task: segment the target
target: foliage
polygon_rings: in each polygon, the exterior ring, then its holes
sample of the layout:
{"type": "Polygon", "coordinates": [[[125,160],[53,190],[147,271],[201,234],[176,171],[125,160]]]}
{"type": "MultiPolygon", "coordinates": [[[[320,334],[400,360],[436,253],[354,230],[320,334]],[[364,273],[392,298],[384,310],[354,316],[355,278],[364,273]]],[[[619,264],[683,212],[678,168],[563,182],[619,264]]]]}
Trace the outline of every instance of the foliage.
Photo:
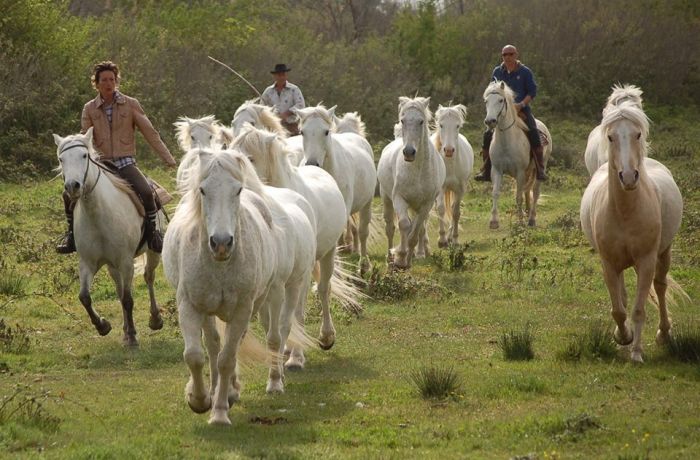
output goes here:
{"type": "Polygon", "coordinates": [[[560,353],[560,358],[567,361],[596,360],[607,360],[614,359],[617,355],[617,347],[613,340],[613,334],[612,327],[601,321],[589,323],[588,328],[585,332],[577,334],[570,338],[564,349],[560,353]]]}
{"type": "Polygon", "coordinates": [[[11,353],[17,353],[19,354],[28,352],[30,347],[30,340],[28,332],[17,324],[14,330],[10,327],[6,325],[4,319],[0,318],[0,347],[4,352],[11,353]]]}
{"type": "Polygon", "coordinates": [[[428,367],[422,367],[414,371],[410,375],[410,380],[417,389],[423,399],[436,399],[440,400],[456,396],[462,387],[462,379],[453,367],[441,367],[432,366],[428,367]]]}
{"type": "Polygon", "coordinates": [[[441,270],[450,271],[457,271],[473,269],[481,263],[483,259],[470,254],[465,253],[469,248],[469,243],[456,244],[450,244],[447,248],[441,249],[431,254],[431,263],[441,270]]]}
{"type": "Polygon", "coordinates": [[[47,390],[36,391],[28,385],[17,384],[11,393],[3,396],[0,402],[0,426],[13,422],[35,426],[43,430],[52,432],[56,432],[62,420],[47,411],[45,405],[47,401],[58,399],[47,390]]]}
{"type": "Polygon", "coordinates": [[[510,330],[501,334],[499,338],[498,345],[502,352],[505,360],[512,361],[528,361],[534,359],[533,342],[534,338],[530,330],[529,324],[523,330],[510,330]]]}
{"type": "Polygon", "coordinates": [[[695,324],[684,324],[674,327],[669,341],[667,347],[669,355],[683,362],[700,362],[700,328],[695,324]]]}

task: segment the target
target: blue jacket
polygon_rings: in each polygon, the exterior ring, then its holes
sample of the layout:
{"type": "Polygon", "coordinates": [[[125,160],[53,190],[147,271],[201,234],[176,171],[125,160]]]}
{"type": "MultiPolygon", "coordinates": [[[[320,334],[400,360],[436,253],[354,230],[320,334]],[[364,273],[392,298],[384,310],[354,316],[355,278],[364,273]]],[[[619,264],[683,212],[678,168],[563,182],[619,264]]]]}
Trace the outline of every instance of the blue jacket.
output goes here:
{"type": "Polygon", "coordinates": [[[515,103],[522,101],[528,94],[533,100],[537,92],[537,86],[532,71],[526,66],[518,62],[518,67],[512,72],[508,72],[504,64],[495,67],[492,76],[492,80],[504,81],[515,94],[515,103]]]}

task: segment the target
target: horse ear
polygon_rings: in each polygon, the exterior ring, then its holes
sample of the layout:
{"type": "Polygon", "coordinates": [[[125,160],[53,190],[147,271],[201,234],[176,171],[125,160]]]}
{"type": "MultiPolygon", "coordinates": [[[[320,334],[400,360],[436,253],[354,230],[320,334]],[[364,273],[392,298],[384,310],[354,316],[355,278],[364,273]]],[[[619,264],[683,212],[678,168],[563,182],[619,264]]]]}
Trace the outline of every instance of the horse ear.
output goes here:
{"type": "Polygon", "coordinates": [[[53,135],[54,141],[56,145],[57,146],[61,146],[59,145],[63,142],[64,138],[54,133],[53,135]]]}
{"type": "Polygon", "coordinates": [[[93,136],[93,128],[92,126],[85,132],[84,136],[87,141],[88,145],[92,144],[93,136]]]}
{"type": "Polygon", "coordinates": [[[337,105],[335,105],[328,109],[329,116],[334,117],[335,115],[335,111],[337,107],[337,105]]]}
{"type": "Polygon", "coordinates": [[[500,87],[501,89],[505,89],[505,84],[502,80],[500,83],[500,87]]]}
{"type": "Polygon", "coordinates": [[[444,108],[441,104],[439,104],[437,109],[438,111],[444,108]]]}

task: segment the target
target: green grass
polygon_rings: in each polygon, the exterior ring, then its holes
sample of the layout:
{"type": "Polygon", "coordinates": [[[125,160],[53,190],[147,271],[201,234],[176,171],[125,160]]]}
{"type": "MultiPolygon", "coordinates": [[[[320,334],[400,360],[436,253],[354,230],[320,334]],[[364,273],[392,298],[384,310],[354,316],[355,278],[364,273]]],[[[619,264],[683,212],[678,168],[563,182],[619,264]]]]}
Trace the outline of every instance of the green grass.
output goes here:
{"type": "MultiPolygon", "coordinates": [[[[514,198],[506,188],[501,196],[501,229],[489,230],[490,186],[473,182],[463,201],[459,248],[437,251],[437,221],[431,216],[429,232],[435,257],[418,261],[409,272],[389,272],[385,264],[386,244],[383,235],[369,248],[374,268],[365,291],[372,295],[358,318],[334,306],[337,343],[330,351],[309,350],[306,370],[286,374],[286,393],[274,396],[265,395],[266,369],[244,369],[241,402],[229,410],[233,427],[209,427],[206,415],[193,414],[183,399],[187,375],[173,292],[158,268],[155,292],[166,323],[161,331],[148,330],[148,294],[141,276],[134,282],[135,320],[141,348],[131,351],[121,346],[121,309],[104,269],[93,282],[95,309],[111,321],[114,329],[106,338],[97,335],[78,299],[77,257],[55,255],[51,246],[64,229],[59,181],[0,185],[0,235],[5,269],[23,279],[21,291],[0,291],[0,319],[27,338],[30,346],[21,352],[11,348],[0,352],[0,398],[12,397],[21,385],[23,397],[34,397],[42,410],[0,419],[0,453],[19,458],[475,458],[605,459],[693,458],[700,449],[700,369],[696,363],[677,360],[654,342],[659,315],[650,303],[642,338],[645,364],[633,365],[626,348],[616,349],[615,359],[562,360],[560,355],[574,337],[592,337],[581,341],[593,356],[604,356],[613,322],[597,254],[592,253],[578,226],[579,201],[588,177],[572,151],[581,155],[590,126],[565,122],[559,130],[550,122],[557,151],[571,153],[552,168],[550,182],[544,185],[536,229],[520,226],[513,212],[514,198]],[[451,369],[462,385],[447,398],[423,400],[409,376],[417,369],[451,369]],[[536,347],[535,360],[505,361],[498,343],[505,331],[521,331],[526,324],[536,347]]],[[[669,166],[684,195],[684,222],[674,244],[671,273],[694,300],[670,307],[676,338],[681,339],[683,326],[695,324],[700,288],[700,186],[698,182],[700,123],[683,125],[663,119],[651,127],[656,156],[669,166]]],[[[310,301],[306,328],[315,335],[320,321],[317,303],[310,301]]],[[[160,183],[173,188],[172,171],[149,170],[160,183]]],[[[628,292],[634,293],[634,274],[627,275],[628,292]]]]}

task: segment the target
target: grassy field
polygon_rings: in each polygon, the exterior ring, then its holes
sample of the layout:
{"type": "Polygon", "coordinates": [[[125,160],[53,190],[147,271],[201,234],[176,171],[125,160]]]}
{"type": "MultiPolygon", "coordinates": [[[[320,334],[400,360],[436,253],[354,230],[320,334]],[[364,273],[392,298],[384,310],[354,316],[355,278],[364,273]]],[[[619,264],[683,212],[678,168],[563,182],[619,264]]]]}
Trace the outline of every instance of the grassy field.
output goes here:
{"type": "MultiPolygon", "coordinates": [[[[337,343],[331,351],[311,350],[306,370],[286,375],[286,394],[265,396],[265,368],[245,369],[241,403],[230,409],[232,427],[209,427],[206,416],[192,413],[183,398],[187,375],[173,292],[159,268],[156,289],[166,326],[155,333],[148,329],[147,291],[142,279],[136,280],[135,317],[141,347],[132,351],[121,346],[121,311],[105,270],[94,280],[93,297],[97,310],[111,321],[115,331],[99,338],[78,300],[77,256],[57,256],[52,247],[64,228],[59,181],[0,185],[0,398],[0,456],[27,458],[438,458],[605,459],[692,458],[700,454],[700,363],[681,361],[653,342],[659,315],[650,303],[644,332],[645,364],[633,365],[627,349],[610,347],[610,307],[598,260],[578,227],[579,201],[587,180],[581,157],[590,125],[563,121],[551,129],[555,139],[555,163],[541,201],[537,229],[517,226],[512,193],[501,195],[501,230],[488,230],[490,195],[488,187],[474,182],[463,204],[461,240],[468,244],[418,262],[409,273],[387,273],[384,257],[386,242],[381,234],[370,249],[375,270],[366,291],[372,295],[359,318],[335,308],[337,343]],[[430,370],[446,373],[458,381],[444,397],[423,399],[412,377],[427,376],[430,370]],[[519,335],[531,340],[534,360],[518,361],[504,359],[503,340],[519,335]],[[587,331],[602,333],[597,348],[575,360],[577,344],[593,343],[583,336],[587,331]]],[[[700,123],[682,125],[660,112],[651,130],[655,157],[670,166],[685,198],[684,223],[674,245],[671,273],[694,300],[672,307],[671,314],[677,331],[696,332],[700,291],[700,188],[698,150],[700,123]]],[[[153,168],[147,171],[163,184],[173,185],[172,172],[153,168]]],[[[312,302],[307,325],[314,335],[319,327],[318,306],[312,302]]],[[[473,122],[469,138],[478,140],[478,125],[473,122]]],[[[431,244],[435,250],[436,228],[431,229],[431,244]]],[[[626,278],[631,289],[635,281],[632,273],[626,278]]]]}

